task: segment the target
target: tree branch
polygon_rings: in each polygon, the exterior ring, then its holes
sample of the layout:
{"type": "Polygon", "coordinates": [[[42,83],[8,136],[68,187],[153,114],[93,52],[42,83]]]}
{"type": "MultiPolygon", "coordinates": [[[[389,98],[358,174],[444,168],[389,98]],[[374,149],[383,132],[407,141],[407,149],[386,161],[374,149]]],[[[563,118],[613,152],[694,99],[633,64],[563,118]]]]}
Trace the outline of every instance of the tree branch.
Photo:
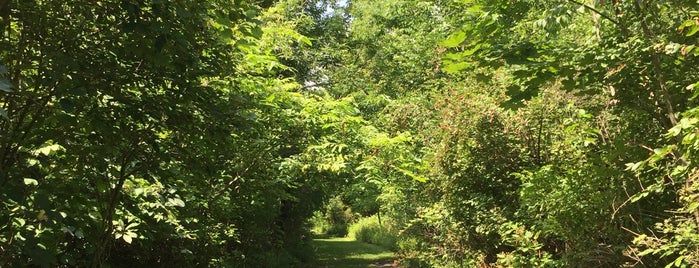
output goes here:
{"type": "MultiPolygon", "coordinates": [[[[651,62],[655,73],[663,103],[664,103],[667,116],[670,121],[672,127],[678,124],[678,121],[674,111],[669,92],[662,68],[662,65],[659,53],[655,50],[651,50],[651,62]]],[[[640,23],[644,37],[649,40],[653,40],[656,36],[651,30],[648,26],[645,20],[645,16],[644,11],[638,3],[634,1],[634,6],[638,11],[641,16],[640,23]]],[[[679,145],[682,139],[676,138],[679,145]]],[[[680,158],[683,163],[685,161],[680,158]]]]}
{"type": "Polygon", "coordinates": [[[620,23],[616,20],[598,10],[593,7],[590,6],[581,2],[574,0],[568,0],[568,1],[573,3],[578,4],[591,11],[612,22],[617,25],[620,25],[620,23]]]}

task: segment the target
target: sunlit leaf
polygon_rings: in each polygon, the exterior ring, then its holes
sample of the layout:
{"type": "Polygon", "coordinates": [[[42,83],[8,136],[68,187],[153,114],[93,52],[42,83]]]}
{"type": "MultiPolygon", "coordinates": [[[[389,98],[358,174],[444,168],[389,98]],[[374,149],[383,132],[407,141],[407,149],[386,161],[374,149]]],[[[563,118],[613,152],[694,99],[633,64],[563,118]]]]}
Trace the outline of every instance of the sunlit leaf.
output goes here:
{"type": "Polygon", "coordinates": [[[442,46],[449,47],[455,47],[460,45],[466,38],[466,34],[464,31],[460,30],[453,33],[445,40],[441,43],[442,46]]]}
{"type": "Polygon", "coordinates": [[[132,242],[132,237],[128,234],[124,234],[123,233],[122,238],[126,243],[131,244],[132,242]]]}
{"type": "Polygon", "coordinates": [[[48,156],[56,152],[64,149],[61,145],[57,144],[50,144],[35,150],[34,151],[34,155],[43,155],[48,156]]]}
{"type": "Polygon", "coordinates": [[[472,64],[468,62],[457,62],[459,63],[444,64],[446,65],[442,68],[445,72],[450,73],[455,73],[463,70],[468,68],[472,66],[472,64]]]}
{"type": "Polygon", "coordinates": [[[699,30],[699,25],[693,25],[690,29],[686,34],[685,36],[692,36],[696,34],[699,30]]]}
{"type": "Polygon", "coordinates": [[[404,174],[417,181],[421,182],[425,182],[429,179],[428,178],[420,176],[419,176],[408,170],[399,168],[398,167],[394,167],[395,169],[404,174]]]}
{"type": "Polygon", "coordinates": [[[170,206],[185,207],[185,202],[182,200],[178,198],[169,198],[166,204],[166,205],[170,206]]]}

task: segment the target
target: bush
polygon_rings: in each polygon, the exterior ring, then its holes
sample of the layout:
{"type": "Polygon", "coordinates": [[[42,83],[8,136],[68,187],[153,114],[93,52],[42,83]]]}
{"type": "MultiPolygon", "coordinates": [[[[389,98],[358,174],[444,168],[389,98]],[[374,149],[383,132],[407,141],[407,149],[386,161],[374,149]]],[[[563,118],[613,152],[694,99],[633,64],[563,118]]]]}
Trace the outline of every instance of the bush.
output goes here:
{"type": "Polygon", "coordinates": [[[355,223],[349,226],[348,236],[358,241],[379,245],[394,250],[396,249],[397,236],[398,236],[397,232],[393,230],[389,224],[385,222],[381,223],[376,215],[373,216],[362,218],[355,223]]]}
{"type": "Polygon", "coordinates": [[[311,231],[316,234],[323,234],[331,236],[343,237],[346,236],[349,224],[355,221],[356,217],[352,212],[351,208],[344,204],[339,196],[329,200],[323,211],[316,211],[310,221],[313,226],[311,231]]]}

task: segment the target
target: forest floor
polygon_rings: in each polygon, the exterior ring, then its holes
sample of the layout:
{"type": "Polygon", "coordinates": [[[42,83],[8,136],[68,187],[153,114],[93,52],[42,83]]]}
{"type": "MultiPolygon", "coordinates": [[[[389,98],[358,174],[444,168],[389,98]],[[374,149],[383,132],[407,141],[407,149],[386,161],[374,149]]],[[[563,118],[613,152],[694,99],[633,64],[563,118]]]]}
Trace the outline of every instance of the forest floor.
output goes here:
{"type": "Polygon", "coordinates": [[[315,267],[325,267],[356,268],[373,267],[371,268],[382,267],[399,267],[394,262],[394,253],[386,249],[379,246],[357,241],[350,238],[316,238],[313,242],[317,257],[317,263],[315,267]]]}

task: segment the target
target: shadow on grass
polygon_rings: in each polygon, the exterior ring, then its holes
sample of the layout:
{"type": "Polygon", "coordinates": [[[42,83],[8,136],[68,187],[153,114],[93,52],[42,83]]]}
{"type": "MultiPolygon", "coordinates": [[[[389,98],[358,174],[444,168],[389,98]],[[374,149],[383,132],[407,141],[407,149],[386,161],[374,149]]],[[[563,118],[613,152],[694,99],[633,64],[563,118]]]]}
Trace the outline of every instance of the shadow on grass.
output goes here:
{"type": "Polygon", "coordinates": [[[361,242],[355,241],[349,238],[330,238],[317,236],[313,241],[314,248],[316,252],[318,260],[315,267],[377,267],[383,264],[392,262],[394,258],[394,253],[388,250],[378,246],[361,242]]]}

